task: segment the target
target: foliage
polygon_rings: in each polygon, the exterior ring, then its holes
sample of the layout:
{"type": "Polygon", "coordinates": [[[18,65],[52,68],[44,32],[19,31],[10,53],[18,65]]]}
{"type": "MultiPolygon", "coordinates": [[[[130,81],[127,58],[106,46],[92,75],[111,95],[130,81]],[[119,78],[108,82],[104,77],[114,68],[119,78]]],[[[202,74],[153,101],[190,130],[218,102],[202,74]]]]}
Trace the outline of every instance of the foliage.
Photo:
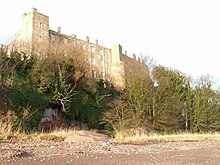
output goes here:
{"type": "Polygon", "coordinates": [[[132,123],[133,122],[132,117],[131,110],[126,102],[121,99],[116,99],[109,105],[111,109],[103,113],[102,123],[106,124],[106,125],[109,129],[113,129],[115,131],[120,131],[133,126],[132,123]]]}
{"type": "Polygon", "coordinates": [[[211,87],[211,81],[207,78],[209,77],[201,77],[201,79],[198,83],[194,90],[194,96],[191,115],[191,119],[190,121],[191,127],[190,127],[192,132],[198,132],[202,131],[215,130],[220,128],[219,122],[220,112],[219,98],[219,94],[212,90],[211,87]]]}
{"type": "Polygon", "coordinates": [[[140,75],[134,73],[136,72],[131,72],[129,76],[127,76],[126,87],[122,97],[126,102],[127,103],[132,115],[133,119],[134,122],[135,120],[135,125],[138,127],[140,127],[144,125],[147,127],[151,121],[152,117],[151,103],[152,87],[152,81],[151,81],[149,76],[143,77],[140,75]]]}
{"type": "Polygon", "coordinates": [[[155,128],[164,130],[169,129],[173,130],[181,128],[180,121],[180,120],[182,116],[182,112],[184,105],[183,98],[183,93],[185,85],[185,83],[184,76],[179,73],[179,72],[167,69],[167,68],[161,66],[155,67],[153,72],[154,78],[157,83],[157,85],[154,89],[154,95],[155,99],[154,106],[154,126],[155,128]]]}
{"type": "Polygon", "coordinates": [[[1,53],[1,57],[7,60],[1,61],[1,66],[6,66],[1,71],[2,78],[5,79],[5,77],[10,78],[10,85],[5,83],[3,79],[2,87],[0,85],[0,94],[1,98],[0,103],[0,109],[2,114],[7,116],[8,112],[12,112],[14,119],[11,123],[13,125],[13,129],[20,128],[26,131],[35,130],[37,127],[43,110],[46,104],[44,97],[39,93],[37,91],[30,81],[30,71],[35,60],[31,58],[28,59],[21,54],[15,51],[8,56],[6,53],[1,53]],[[9,72],[8,68],[13,68],[13,75],[9,72]]]}
{"type": "MultiPolygon", "coordinates": [[[[6,48],[1,47],[0,52],[0,119],[9,126],[10,130],[22,129],[22,131],[31,132],[36,130],[46,107],[50,105],[58,109],[64,122],[70,124],[78,122],[80,127],[86,123],[89,129],[95,129],[111,131],[122,131],[139,128],[145,131],[160,131],[168,133],[182,131],[200,132],[211,131],[219,131],[220,127],[220,93],[212,88],[213,84],[209,77],[205,76],[200,79],[192,86],[191,79],[180,72],[172,69],[161,66],[155,66],[149,69],[147,65],[138,61],[134,64],[130,61],[125,64],[125,68],[126,88],[122,90],[116,90],[110,82],[103,80],[96,80],[89,76],[88,64],[80,57],[84,53],[77,50],[68,52],[68,56],[64,55],[65,50],[59,51],[58,50],[49,52],[43,60],[33,58],[34,56],[27,56],[23,53],[12,51],[8,56],[6,48]]],[[[3,128],[7,131],[6,127],[2,125],[3,128]]]]}

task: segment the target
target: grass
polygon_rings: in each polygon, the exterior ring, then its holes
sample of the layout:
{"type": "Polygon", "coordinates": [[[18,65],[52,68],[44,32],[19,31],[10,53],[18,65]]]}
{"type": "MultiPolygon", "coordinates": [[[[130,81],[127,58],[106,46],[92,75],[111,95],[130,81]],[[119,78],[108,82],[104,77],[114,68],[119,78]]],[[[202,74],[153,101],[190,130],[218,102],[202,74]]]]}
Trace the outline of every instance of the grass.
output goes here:
{"type": "Polygon", "coordinates": [[[12,139],[25,140],[30,139],[37,140],[35,139],[46,140],[57,140],[61,141],[65,139],[69,134],[74,134],[76,131],[72,129],[65,130],[65,129],[60,130],[56,130],[52,132],[48,133],[40,133],[36,132],[36,133],[27,134],[23,132],[19,128],[15,130],[11,129],[13,128],[13,125],[10,123],[8,123],[0,122],[0,140],[7,140],[12,139]]]}
{"type": "MultiPolygon", "coordinates": [[[[117,143],[142,144],[150,142],[177,142],[198,141],[220,141],[220,133],[217,132],[213,133],[183,133],[164,135],[159,134],[155,133],[151,133],[147,132],[142,129],[131,129],[123,131],[117,132],[116,132],[115,136],[112,140],[117,143]]],[[[18,129],[15,131],[13,131],[12,126],[13,125],[9,123],[0,122],[0,140],[16,139],[21,140],[33,139],[34,140],[38,139],[43,140],[50,140],[63,141],[69,134],[73,134],[77,132],[76,131],[71,129],[65,130],[63,129],[54,131],[50,133],[40,133],[24,134],[26,133],[19,131],[22,129],[18,129]]]]}
{"type": "Polygon", "coordinates": [[[114,141],[118,143],[137,144],[142,144],[150,142],[156,143],[157,142],[185,142],[190,141],[188,142],[197,141],[220,141],[220,133],[214,132],[216,133],[181,133],[175,134],[163,135],[155,133],[149,133],[139,129],[140,130],[129,130],[117,132],[113,140],[114,141]]]}
{"type": "Polygon", "coordinates": [[[70,134],[72,134],[76,133],[76,130],[71,129],[67,130],[61,129],[63,130],[58,130],[48,133],[39,133],[31,134],[27,137],[29,138],[34,139],[49,140],[53,140],[62,141],[70,134]]]}
{"type": "Polygon", "coordinates": [[[12,124],[9,123],[8,125],[8,123],[0,122],[0,139],[8,139],[11,135],[12,137],[12,124]]]}

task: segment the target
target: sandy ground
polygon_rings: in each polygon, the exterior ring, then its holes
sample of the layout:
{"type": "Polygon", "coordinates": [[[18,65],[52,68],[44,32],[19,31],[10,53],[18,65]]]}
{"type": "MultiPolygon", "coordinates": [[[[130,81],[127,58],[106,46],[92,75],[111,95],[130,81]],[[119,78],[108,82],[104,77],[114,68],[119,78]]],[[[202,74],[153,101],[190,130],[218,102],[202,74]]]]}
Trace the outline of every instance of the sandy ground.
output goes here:
{"type": "Polygon", "coordinates": [[[91,143],[72,143],[48,141],[20,141],[0,142],[0,165],[40,165],[44,164],[49,165],[105,165],[105,164],[112,165],[119,165],[117,164],[126,165],[143,165],[147,164],[180,165],[194,165],[206,164],[211,165],[216,165],[220,164],[220,142],[205,141],[197,142],[181,142],[155,143],[150,143],[143,145],[111,145],[91,143]]]}

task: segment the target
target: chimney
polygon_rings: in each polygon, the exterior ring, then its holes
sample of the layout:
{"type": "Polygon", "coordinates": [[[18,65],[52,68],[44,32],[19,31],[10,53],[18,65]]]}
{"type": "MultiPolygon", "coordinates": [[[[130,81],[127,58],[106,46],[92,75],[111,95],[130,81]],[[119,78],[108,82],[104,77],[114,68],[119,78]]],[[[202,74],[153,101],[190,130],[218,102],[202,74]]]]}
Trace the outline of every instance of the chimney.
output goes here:
{"type": "Polygon", "coordinates": [[[138,61],[141,62],[140,56],[139,58],[138,56],[138,61]]]}
{"type": "Polygon", "coordinates": [[[37,12],[37,9],[33,7],[33,9],[32,7],[33,12],[37,12]]]}
{"type": "Polygon", "coordinates": [[[89,37],[87,35],[86,40],[88,43],[89,41],[89,37]]]}
{"type": "Polygon", "coordinates": [[[127,51],[125,49],[125,55],[127,55],[127,51]]]}
{"type": "Polygon", "coordinates": [[[133,59],[136,60],[136,56],[133,52],[133,59]]]}
{"type": "Polygon", "coordinates": [[[24,13],[23,12],[22,17],[24,17],[28,14],[26,13],[24,13]]]}
{"type": "Polygon", "coordinates": [[[98,45],[98,39],[96,39],[96,45],[98,45]]]}
{"type": "Polygon", "coordinates": [[[60,33],[61,33],[61,27],[57,27],[57,32],[60,33]]]}

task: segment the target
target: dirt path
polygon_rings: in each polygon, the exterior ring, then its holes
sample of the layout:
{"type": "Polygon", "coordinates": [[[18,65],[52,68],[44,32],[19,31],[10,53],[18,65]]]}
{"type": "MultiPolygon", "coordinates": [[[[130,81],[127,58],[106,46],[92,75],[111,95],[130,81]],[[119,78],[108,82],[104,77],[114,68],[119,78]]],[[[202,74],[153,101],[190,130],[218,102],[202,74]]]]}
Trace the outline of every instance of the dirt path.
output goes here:
{"type": "Polygon", "coordinates": [[[191,165],[194,164],[196,165],[201,164],[216,165],[220,164],[220,142],[212,142],[208,141],[198,142],[178,142],[164,143],[148,144],[140,146],[134,145],[122,145],[108,146],[89,143],[67,143],[63,142],[43,141],[24,141],[20,142],[0,143],[1,147],[0,158],[1,156],[0,164],[10,165],[39,165],[43,164],[50,165],[97,165],[113,164],[130,165],[161,164],[166,165],[176,165],[187,164],[191,165]]]}

